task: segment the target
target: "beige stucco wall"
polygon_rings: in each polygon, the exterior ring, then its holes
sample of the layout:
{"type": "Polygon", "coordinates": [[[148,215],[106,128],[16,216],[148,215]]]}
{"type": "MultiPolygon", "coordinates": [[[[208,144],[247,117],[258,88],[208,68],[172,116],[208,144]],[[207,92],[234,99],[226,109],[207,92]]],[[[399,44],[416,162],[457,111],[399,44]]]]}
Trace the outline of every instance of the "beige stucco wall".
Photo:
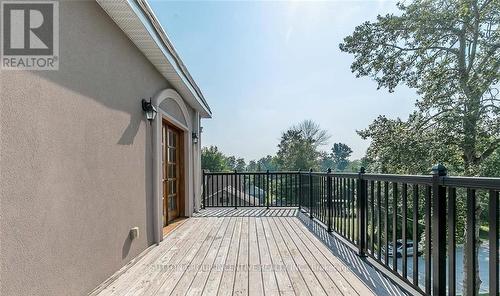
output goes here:
{"type": "Polygon", "coordinates": [[[0,71],[0,238],[1,280],[0,295],[79,295],[86,294],[142,251],[153,242],[152,216],[151,153],[151,129],[149,123],[145,122],[140,105],[141,98],[148,98],[169,86],[164,79],[94,1],[60,2],[60,70],[43,72],[0,71]],[[140,237],[132,242],[128,238],[130,227],[140,227],[140,237]]]}

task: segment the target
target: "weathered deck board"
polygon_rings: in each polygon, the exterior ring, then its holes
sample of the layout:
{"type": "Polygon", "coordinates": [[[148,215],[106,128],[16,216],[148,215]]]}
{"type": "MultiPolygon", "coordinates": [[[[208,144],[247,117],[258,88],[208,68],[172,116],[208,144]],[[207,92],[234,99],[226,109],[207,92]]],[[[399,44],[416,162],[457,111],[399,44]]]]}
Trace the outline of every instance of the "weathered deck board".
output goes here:
{"type": "Polygon", "coordinates": [[[261,267],[260,252],[258,242],[257,232],[256,227],[256,219],[249,218],[249,261],[248,259],[249,267],[248,281],[249,285],[249,295],[264,295],[262,275],[261,267]]]}
{"type": "MultiPolygon", "coordinates": [[[[197,295],[201,295],[204,289],[211,271],[214,267],[221,263],[216,263],[218,253],[222,252],[223,254],[228,247],[224,247],[224,242],[227,245],[230,240],[231,236],[234,226],[234,220],[227,219],[226,227],[222,228],[224,232],[218,234],[202,263],[200,268],[197,272],[186,294],[192,296],[197,295]]],[[[217,282],[221,281],[217,278],[217,282]]]]}
{"type": "Polygon", "coordinates": [[[234,287],[234,281],[236,273],[236,269],[241,233],[242,222],[242,218],[238,217],[236,220],[236,225],[234,233],[231,242],[226,260],[223,269],[223,274],[217,295],[232,295],[234,287]]]}
{"type": "Polygon", "coordinates": [[[243,217],[242,220],[240,239],[238,250],[237,262],[236,269],[235,280],[233,290],[229,293],[237,295],[248,295],[248,284],[249,276],[248,267],[249,247],[248,249],[249,241],[249,228],[248,217],[243,217]]]}
{"type": "MultiPolygon", "coordinates": [[[[299,239],[293,239],[297,237],[296,236],[292,229],[288,229],[288,223],[282,219],[274,219],[276,224],[279,224],[279,228],[282,229],[282,235],[286,237],[287,243],[294,257],[299,258],[303,258],[303,260],[297,259],[303,262],[297,264],[307,264],[308,269],[312,271],[317,280],[323,288],[325,293],[329,295],[339,295],[343,294],[338,288],[333,281],[328,275],[322,264],[316,259],[312,253],[310,253],[306,245],[299,239]]],[[[315,288],[310,286],[315,284],[316,282],[307,282],[311,290],[315,288]]],[[[321,291],[317,292],[313,292],[314,295],[319,295],[323,292],[321,291]]],[[[342,291],[345,292],[352,292],[350,291],[342,291]]]]}
{"type": "MultiPolygon", "coordinates": [[[[258,246],[260,254],[261,266],[261,272],[264,290],[267,295],[280,295],[275,273],[275,270],[271,268],[272,264],[271,254],[270,253],[269,248],[262,224],[261,218],[255,218],[256,233],[258,238],[258,246]]],[[[289,290],[292,291],[291,282],[289,285],[289,290]]],[[[288,276],[286,279],[288,280],[288,276]]]]}
{"type": "Polygon", "coordinates": [[[307,219],[303,219],[296,209],[244,209],[240,210],[228,209],[212,209],[203,211],[197,216],[189,219],[167,236],[159,246],[155,247],[103,289],[98,295],[223,295],[405,295],[402,291],[370,266],[361,260],[341,242],[307,219]]]}

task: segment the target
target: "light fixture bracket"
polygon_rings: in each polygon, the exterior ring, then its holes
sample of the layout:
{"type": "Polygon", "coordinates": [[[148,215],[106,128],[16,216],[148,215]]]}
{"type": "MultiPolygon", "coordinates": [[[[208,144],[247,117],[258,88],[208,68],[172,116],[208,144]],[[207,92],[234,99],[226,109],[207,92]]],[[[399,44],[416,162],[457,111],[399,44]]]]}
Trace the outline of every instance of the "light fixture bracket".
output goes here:
{"type": "Polygon", "coordinates": [[[157,111],[156,107],[152,104],[151,97],[149,101],[145,100],[147,99],[142,99],[142,108],[146,115],[146,119],[151,122],[152,121],[155,119],[157,112],[157,111]]]}

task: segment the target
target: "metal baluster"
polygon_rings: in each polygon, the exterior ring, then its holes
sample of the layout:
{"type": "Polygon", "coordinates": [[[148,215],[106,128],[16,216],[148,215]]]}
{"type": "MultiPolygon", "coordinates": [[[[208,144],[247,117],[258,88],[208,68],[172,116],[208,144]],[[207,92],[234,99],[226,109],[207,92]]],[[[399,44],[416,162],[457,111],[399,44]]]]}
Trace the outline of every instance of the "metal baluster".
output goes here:
{"type": "Polygon", "coordinates": [[[489,195],[489,250],[490,248],[489,256],[489,295],[498,295],[500,290],[499,285],[499,257],[498,253],[499,247],[499,193],[494,191],[495,190],[490,190],[489,195]]]}
{"type": "Polygon", "coordinates": [[[448,284],[449,286],[448,291],[448,295],[452,296],[456,294],[456,239],[455,235],[456,229],[456,189],[450,187],[448,193],[448,253],[448,284]]]}
{"type": "Polygon", "coordinates": [[[431,259],[432,261],[431,254],[431,229],[432,231],[431,224],[431,186],[427,186],[425,194],[425,235],[425,293],[430,295],[431,291],[431,259]]]}
{"type": "Polygon", "coordinates": [[[407,188],[408,188],[406,183],[403,183],[402,188],[402,232],[403,248],[402,257],[403,255],[402,262],[402,275],[404,279],[407,279],[407,188]]]}
{"type": "Polygon", "coordinates": [[[418,234],[419,230],[418,226],[419,210],[418,212],[419,206],[419,188],[416,183],[413,187],[413,284],[418,287],[418,247],[419,243],[418,234]]]}
{"type": "Polygon", "coordinates": [[[446,168],[441,165],[437,165],[432,168],[433,177],[432,178],[432,206],[433,210],[432,215],[433,232],[432,241],[432,258],[433,262],[432,273],[432,277],[433,295],[445,295],[446,291],[446,188],[440,185],[441,178],[446,175],[446,168]]]}
{"type": "Polygon", "coordinates": [[[309,171],[309,205],[310,219],[313,219],[313,213],[312,208],[313,200],[312,202],[313,196],[313,188],[312,171],[312,167],[309,171]]]}
{"type": "Polygon", "coordinates": [[[397,241],[397,217],[398,213],[397,209],[398,185],[395,181],[391,184],[393,185],[392,198],[393,203],[392,218],[392,250],[393,256],[392,260],[393,266],[392,265],[393,270],[397,273],[397,241]]]}
{"type": "Polygon", "coordinates": [[[467,265],[468,269],[466,273],[463,275],[467,277],[467,291],[463,291],[468,295],[475,295],[476,287],[476,261],[477,259],[476,248],[475,229],[477,221],[476,220],[476,209],[477,205],[476,200],[476,194],[475,189],[467,188],[467,200],[466,227],[466,243],[468,247],[469,252],[465,255],[467,258],[467,265]]]}
{"type": "Polygon", "coordinates": [[[385,207],[385,213],[384,234],[385,252],[384,259],[384,263],[388,268],[389,264],[389,258],[388,254],[389,250],[388,251],[389,241],[389,226],[388,228],[389,222],[389,184],[388,182],[384,182],[384,187],[385,207]]]}
{"type": "Polygon", "coordinates": [[[370,183],[370,202],[371,208],[370,206],[371,214],[371,233],[370,237],[371,249],[371,255],[375,257],[374,253],[375,229],[375,199],[374,194],[375,196],[375,188],[373,179],[370,183]]]}
{"type": "Polygon", "coordinates": [[[378,213],[377,222],[377,259],[381,261],[381,248],[382,250],[381,241],[381,236],[382,232],[381,227],[382,211],[381,202],[381,182],[377,180],[377,210],[378,208],[377,215],[378,213]]]}

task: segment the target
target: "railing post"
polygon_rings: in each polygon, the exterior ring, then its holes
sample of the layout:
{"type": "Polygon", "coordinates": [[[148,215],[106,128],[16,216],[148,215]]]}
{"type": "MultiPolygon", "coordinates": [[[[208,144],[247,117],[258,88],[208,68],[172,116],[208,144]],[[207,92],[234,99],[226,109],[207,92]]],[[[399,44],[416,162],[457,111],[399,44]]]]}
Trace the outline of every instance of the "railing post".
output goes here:
{"type": "Polygon", "coordinates": [[[447,170],[443,165],[437,164],[432,169],[432,224],[431,245],[432,243],[431,253],[433,265],[432,278],[433,295],[445,295],[446,291],[446,187],[441,185],[443,177],[447,175],[447,170]]]}
{"type": "Polygon", "coordinates": [[[205,209],[206,205],[206,194],[207,188],[206,171],[204,170],[202,170],[202,193],[203,191],[202,209],[205,209]]]}
{"type": "Polygon", "coordinates": [[[361,166],[358,176],[358,186],[357,207],[358,237],[358,256],[362,257],[366,257],[366,239],[367,241],[366,232],[366,225],[367,203],[367,199],[366,180],[364,180],[363,176],[365,173],[365,168],[361,166]]]}
{"type": "Polygon", "coordinates": [[[299,213],[301,209],[302,193],[302,176],[301,171],[299,168],[298,175],[298,205],[299,213]]]}
{"type": "Polygon", "coordinates": [[[237,188],[238,188],[237,181],[237,171],[235,168],[234,173],[233,184],[232,188],[233,194],[234,208],[237,209],[237,193],[238,195],[237,188]]]}
{"type": "Polygon", "coordinates": [[[327,171],[327,208],[328,206],[327,213],[327,220],[328,232],[332,232],[332,183],[331,174],[331,170],[330,167],[327,171]]]}
{"type": "Polygon", "coordinates": [[[269,209],[269,196],[270,192],[269,187],[270,183],[269,182],[269,170],[267,170],[266,173],[266,209],[269,209]]]}
{"type": "Polygon", "coordinates": [[[312,173],[313,169],[311,168],[309,171],[309,207],[310,219],[313,219],[312,207],[313,189],[312,173]]]}

